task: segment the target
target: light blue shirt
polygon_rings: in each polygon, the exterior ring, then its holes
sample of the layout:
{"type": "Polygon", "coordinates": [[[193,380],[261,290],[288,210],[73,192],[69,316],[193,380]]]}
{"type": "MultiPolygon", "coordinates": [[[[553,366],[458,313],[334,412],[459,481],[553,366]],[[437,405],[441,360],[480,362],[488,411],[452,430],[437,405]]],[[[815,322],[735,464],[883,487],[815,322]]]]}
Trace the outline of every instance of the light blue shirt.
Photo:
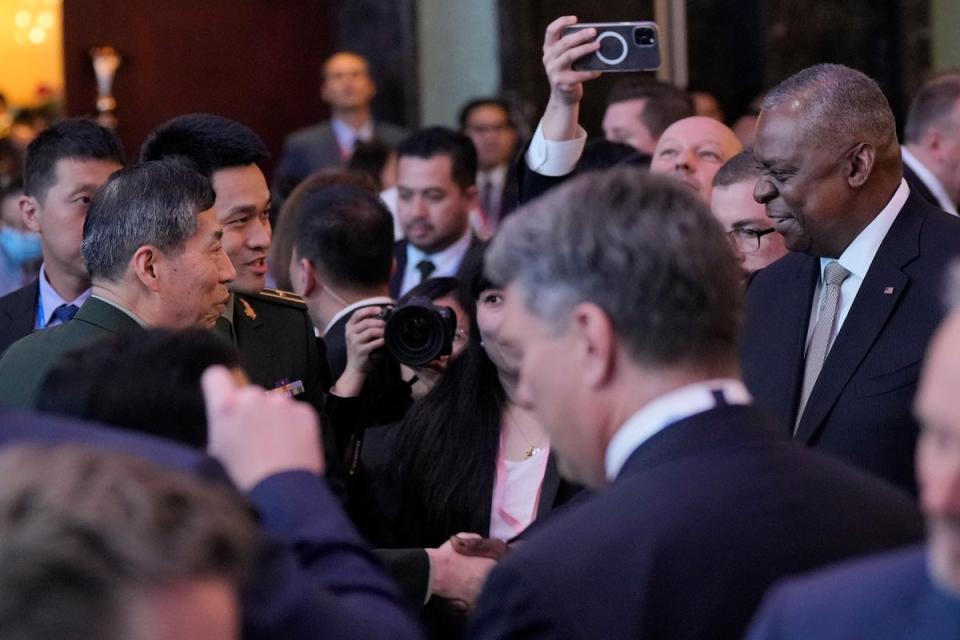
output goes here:
{"type": "Polygon", "coordinates": [[[373,138],[374,130],[372,119],[363,124],[359,129],[354,129],[340,119],[332,118],[330,124],[338,145],[342,153],[348,156],[352,155],[357,141],[369,141],[373,138]]]}
{"type": "Polygon", "coordinates": [[[34,319],[34,329],[42,329],[49,326],[55,326],[63,323],[52,317],[55,310],[65,304],[73,304],[79,308],[91,295],[90,287],[72,301],[66,301],[56,291],[48,281],[45,272],[45,265],[41,265],[39,273],[39,295],[37,313],[34,319]]]}

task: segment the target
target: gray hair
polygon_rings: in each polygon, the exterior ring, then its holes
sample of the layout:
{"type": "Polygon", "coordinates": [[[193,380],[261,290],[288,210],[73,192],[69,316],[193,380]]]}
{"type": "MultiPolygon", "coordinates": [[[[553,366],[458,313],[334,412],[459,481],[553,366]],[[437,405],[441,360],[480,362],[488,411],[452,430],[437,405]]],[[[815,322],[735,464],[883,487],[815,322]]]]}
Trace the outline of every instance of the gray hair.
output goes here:
{"type": "Polygon", "coordinates": [[[786,79],[767,94],[760,107],[764,111],[774,109],[791,100],[803,100],[804,118],[802,130],[804,137],[820,144],[846,145],[853,141],[868,142],[878,149],[897,144],[895,118],[885,95],[874,80],[860,71],[838,64],[819,64],[807,68],[786,79]]]}
{"type": "Polygon", "coordinates": [[[582,302],[593,302],[607,313],[617,333],[638,363],[654,367],[682,364],[727,364],[736,357],[742,306],[742,273],[723,231],[700,198],[671,178],[643,174],[634,168],[621,168],[599,173],[586,174],[555,189],[507,219],[493,241],[486,258],[486,273],[492,281],[505,285],[516,282],[524,293],[525,307],[559,331],[565,327],[572,308],[582,302]]]}
{"type": "Polygon", "coordinates": [[[209,181],[196,171],[177,161],[163,160],[136,164],[115,172],[94,198],[84,223],[81,253],[91,278],[115,281],[121,277],[137,249],[145,245],[153,245],[166,254],[176,255],[183,250],[184,244],[198,229],[198,213],[212,208],[215,196],[209,181]]]}
{"type": "Polygon", "coordinates": [[[916,94],[912,100],[905,124],[904,135],[906,141],[912,143],[919,143],[925,132],[934,127],[946,127],[960,97],[960,71],[954,70],[937,76],[925,83],[916,94]]]}
{"type": "Polygon", "coordinates": [[[68,445],[44,447],[30,446],[12,447],[0,454],[0,636],[7,640],[54,638],[85,638],[116,639],[133,637],[129,616],[137,596],[152,589],[203,578],[222,579],[236,591],[245,583],[255,557],[256,527],[240,496],[129,455],[68,445]]]}

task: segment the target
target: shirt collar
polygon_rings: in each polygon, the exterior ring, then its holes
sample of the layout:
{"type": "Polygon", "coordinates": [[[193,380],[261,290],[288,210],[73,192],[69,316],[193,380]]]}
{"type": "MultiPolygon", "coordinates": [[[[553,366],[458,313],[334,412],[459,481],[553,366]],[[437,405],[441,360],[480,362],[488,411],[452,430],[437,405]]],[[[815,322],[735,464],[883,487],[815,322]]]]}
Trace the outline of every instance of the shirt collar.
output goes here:
{"type": "Polygon", "coordinates": [[[922,183],[929,189],[936,199],[940,207],[944,210],[954,215],[958,215],[958,210],[956,205],[952,200],[940,180],[918,159],[905,147],[901,147],[903,161],[917,176],[922,183]]]}
{"type": "Polygon", "coordinates": [[[432,254],[428,254],[417,248],[411,243],[407,242],[407,270],[416,269],[416,265],[422,260],[427,259],[434,263],[435,269],[433,273],[435,277],[454,275],[469,247],[472,240],[472,231],[468,228],[464,235],[446,249],[432,254]]]}
{"type": "Polygon", "coordinates": [[[368,120],[356,130],[339,118],[331,118],[331,127],[338,141],[349,141],[351,148],[353,142],[358,140],[369,141],[373,136],[374,130],[372,118],[368,120]]]}
{"type": "Polygon", "coordinates": [[[488,182],[496,187],[500,187],[505,184],[507,172],[509,168],[509,164],[502,164],[504,165],[499,165],[487,171],[479,171],[477,175],[477,185],[479,186],[488,182]]]}
{"type": "Polygon", "coordinates": [[[328,322],[323,331],[324,336],[341,318],[357,309],[363,307],[379,305],[391,305],[396,304],[392,298],[384,296],[366,298],[355,302],[342,309],[328,322]]]}
{"type": "Polygon", "coordinates": [[[605,466],[607,479],[612,482],[619,475],[622,468],[633,452],[655,435],[672,424],[717,406],[715,391],[721,391],[727,404],[751,404],[752,398],[741,381],[731,378],[724,378],[698,382],[681,387],[660,396],[647,404],[629,418],[619,429],[609,443],[605,455],[605,466]]]}
{"type": "Polygon", "coordinates": [[[91,290],[89,287],[75,299],[71,301],[67,301],[60,296],[48,281],[45,271],[45,264],[42,264],[38,275],[39,281],[39,297],[38,304],[43,316],[43,326],[48,326],[55,310],[65,304],[73,304],[79,308],[91,295],[91,290]]]}
{"type": "Polygon", "coordinates": [[[116,302],[97,296],[91,296],[98,300],[119,310],[127,315],[144,328],[149,328],[147,323],[128,308],[116,302]]]}
{"type": "Polygon", "coordinates": [[[220,315],[232,324],[233,322],[235,302],[235,294],[231,293],[226,304],[224,309],[220,315]]]}
{"type": "MultiPolygon", "coordinates": [[[[836,260],[854,276],[862,282],[880,246],[907,199],[910,191],[906,181],[902,179],[900,185],[888,203],[870,223],[851,243],[836,260]]],[[[825,268],[834,258],[820,258],[821,282],[825,268]]]]}

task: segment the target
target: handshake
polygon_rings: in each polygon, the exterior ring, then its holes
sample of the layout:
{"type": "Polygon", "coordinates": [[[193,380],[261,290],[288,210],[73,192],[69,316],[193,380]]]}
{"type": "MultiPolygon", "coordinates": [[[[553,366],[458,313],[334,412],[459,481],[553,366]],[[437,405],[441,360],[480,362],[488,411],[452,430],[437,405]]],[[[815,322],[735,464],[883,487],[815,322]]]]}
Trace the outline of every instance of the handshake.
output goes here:
{"type": "Polygon", "coordinates": [[[472,533],[460,533],[453,536],[437,549],[426,549],[431,565],[430,595],[436,595],[449,601],[455,610],[466,613],[474,607],[488,575],[498,561],[504,557],[510,549],[509,545],[501,540],[482,537],[472,533]]]}

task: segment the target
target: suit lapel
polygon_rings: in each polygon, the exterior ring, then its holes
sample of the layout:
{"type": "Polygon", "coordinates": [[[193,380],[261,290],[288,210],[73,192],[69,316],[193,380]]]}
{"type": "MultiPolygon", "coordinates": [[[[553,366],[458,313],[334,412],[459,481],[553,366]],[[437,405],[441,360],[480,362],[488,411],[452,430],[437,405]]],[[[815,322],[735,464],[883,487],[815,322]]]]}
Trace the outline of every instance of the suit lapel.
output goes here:
{"type": "Polygon", "coordinates": [[[552,510],[555,504],[561,480],[557,468],[555,458],[551,452],[548,458],[541,487],[536,514],[537,518],[541,517],[552,510]]]}
{"type": "Polygon", "coordinates": [[[37,305],[39,297],[39,280],[35,279],[32,283],[16,292],[16,300],[11,300],[12,303],[5,310],[9,331],[21,335],[26,335],[34,329],[37,312],[37,305]]]}
{"type": "Polygon", "coordinates": [[[818,259],[804,255],[797,265],[794,277],[789,284],[789,293],[769,309],[769,316],[764,322],[768,327],[757,327],[758,331],[775,331],[782,341],[771,341],[768,345],[772,352],[763,354],[763,360],[768,363],[770,380],[782,379],[784,384],[764,384],[765,392],[764,405],[772,409],[780,419],[783,425],[793,425],[802,386],[806,339],[814,295],[820,274],[818,259]],[[783,378],[785,371],[788,377],[783,378]]]}
{"type": "Polygon", "coordinates": [[[826,417],[872,347],[909,283],[909,278],[901,268],[919,255],[919,234],[924,218],[914,213],[912,204],[917,196],[911,196],[906,203],[883,241],[860,287],[842,327],[825,361],[817,382],[812,390],[796,436],[802,442],[809,443],[822,427],[826,417]]]}

